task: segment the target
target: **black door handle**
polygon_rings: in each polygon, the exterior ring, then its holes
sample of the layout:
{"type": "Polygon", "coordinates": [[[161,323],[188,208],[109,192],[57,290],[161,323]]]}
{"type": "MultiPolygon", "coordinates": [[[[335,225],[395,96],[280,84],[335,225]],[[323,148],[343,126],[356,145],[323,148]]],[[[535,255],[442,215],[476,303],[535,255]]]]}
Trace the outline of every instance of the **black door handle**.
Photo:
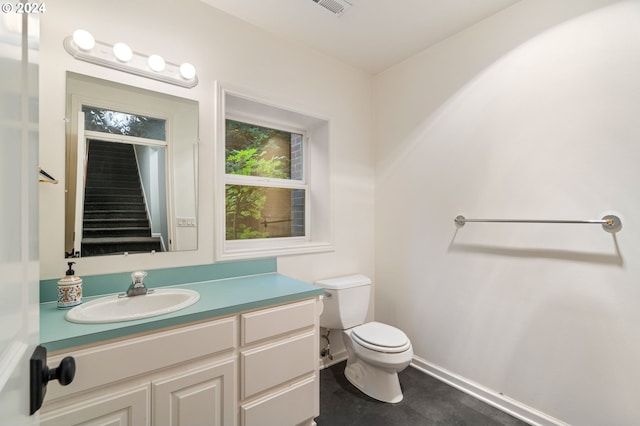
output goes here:
{"type": "Polygon", "coordinates": [[[46,391],[47,383],[52,380],[58,380],[61,385],[65,386],[71,383],[74,379],[76,367],[74,358],[70,356],[63,358],[58,367],[51,369],[46,365],[47,351],[43,346],[37,346],[30,360],[30,415],[34,414],[42,405],[46,391]]]}

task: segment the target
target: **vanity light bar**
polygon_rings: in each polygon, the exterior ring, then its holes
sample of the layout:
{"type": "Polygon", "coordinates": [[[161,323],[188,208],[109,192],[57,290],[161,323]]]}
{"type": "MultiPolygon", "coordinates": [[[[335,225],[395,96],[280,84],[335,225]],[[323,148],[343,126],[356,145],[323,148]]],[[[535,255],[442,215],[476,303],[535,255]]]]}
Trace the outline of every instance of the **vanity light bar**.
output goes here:
{"type": "Polygon", "coordinates": [[[84,30],[77,30],[63,41],[63,45],[66,51],[76,59],[140,76],[157,80],[187,88],[195,87],[198,83],[195,67],[187,62],[180,65],[167,62],[160,56],[156,54],[148,56],[133,51],[125,44],[120,42],[112,45],[95,40],[91,34],[84,30]]]}

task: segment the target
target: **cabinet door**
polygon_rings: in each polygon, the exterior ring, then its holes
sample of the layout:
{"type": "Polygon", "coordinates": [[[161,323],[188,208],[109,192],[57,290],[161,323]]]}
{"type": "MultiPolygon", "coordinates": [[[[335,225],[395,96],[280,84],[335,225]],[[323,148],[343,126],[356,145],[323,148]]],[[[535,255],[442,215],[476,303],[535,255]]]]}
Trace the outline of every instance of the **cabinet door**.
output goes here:
{"type": "Polygon", "coordinates": [[[136,426],[149,425],[149,397],[150,391],[148,385],[143,385],[117,392],[105,392],[104,396],[100,396],[87,400],[75,403],[60,409],[44,413],[40,417],[41,426],[67,426],[71,425],[82,426],[136,426]]]}
{"type": "Polygon", "coordinates": [[[153,426],[232,426],[236,424],[236,362],[234,358],[196,369],[192,369],[178,375],[152,381],[152,422],[153,426]]]}

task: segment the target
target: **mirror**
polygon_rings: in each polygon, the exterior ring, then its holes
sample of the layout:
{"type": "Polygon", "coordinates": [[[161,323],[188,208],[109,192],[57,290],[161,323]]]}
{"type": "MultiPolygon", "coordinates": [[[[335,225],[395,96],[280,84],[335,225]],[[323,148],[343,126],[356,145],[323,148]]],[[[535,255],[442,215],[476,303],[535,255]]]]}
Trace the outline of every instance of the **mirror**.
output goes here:
{"type": "Polygon", "coordinates": [[[69,72],[66,77],[66,103],[67,117],[66,156],[65,245],[65,257],[82,257],[151,252],[197,250],[197,226],[198,102],[69,72]]]}

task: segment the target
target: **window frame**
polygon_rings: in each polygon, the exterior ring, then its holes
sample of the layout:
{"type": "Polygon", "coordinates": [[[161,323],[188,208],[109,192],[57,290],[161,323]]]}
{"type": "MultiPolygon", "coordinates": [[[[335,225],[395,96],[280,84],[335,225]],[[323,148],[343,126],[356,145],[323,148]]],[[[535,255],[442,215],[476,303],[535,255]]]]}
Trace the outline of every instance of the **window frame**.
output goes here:
{"type": "MultiPolygon", "coordinates": [[[[310,186],[307,181],[309,163],[307,159],[307,155],[309,140],[306,130],[299,128],[268,121],[260,117],[252,117],[232,112],[225,115],[225,161],[226,159],[226,120],[230,119],[239,122],[291,133],[302,135],[303,165],[302,179],[291,179],[273,178],[257,176],[249,176],[234,174],[225,173],[225,185],[255,186],[269,188],[294,189],[301,189],[305,190],[305,229],[304,236],[278,237],[268,238],[271,239],[280,239],[284,238],[293,240],[297,239],[309,241],[310,225],[310,209],[308,208],[309,202],[310,186]]],[[[245,246],[250,244],[239,242],[248,240],[226,240],[226,220],[225,223],[225,239],[226,243],[234,244],[240,247],[245,246]]],[[[226,205],[225,207],[225,218],[226,216],[226,205]]]]}
{"type": "Polygon", "coordinates": [[[216,81],[217,101],[216,121],[215,202],[215,224],[214,228],[215,260],[220,261],[259,258],[333,251],[330,213],[331,199],[329,141],[328,120],[286,107],[282,107],[275,103],[250,93],[245,89],[232,88],[228,85],[216,81]],[[301,236],[232,240],[226,240],[226,212],[225,197],[227,184],[233,184],[296,189],[305,189],[305,235],[301,236]],[[248,123],[293,133],[302,134],[303,144],[303,180],[271,178],[227,174],[225,169],[226,151],[226,119],[248,123]],[[318,169],[312,158],[314,139],[314,132],[310,127],[325,127],[323,164],[318,169]],[[314,184],[322,186],[321,197],[315,197],[314,184]],[[319,182],[318,176],[313,174],[322,170],[325,182],[319,182]],[[246,106],[247,111],[238,111],[238,104],[246,106]],[[230,102],[237,105],[228,108],[230,102]],[[317,208],[320,204],[324,208],[317,208]]]}

